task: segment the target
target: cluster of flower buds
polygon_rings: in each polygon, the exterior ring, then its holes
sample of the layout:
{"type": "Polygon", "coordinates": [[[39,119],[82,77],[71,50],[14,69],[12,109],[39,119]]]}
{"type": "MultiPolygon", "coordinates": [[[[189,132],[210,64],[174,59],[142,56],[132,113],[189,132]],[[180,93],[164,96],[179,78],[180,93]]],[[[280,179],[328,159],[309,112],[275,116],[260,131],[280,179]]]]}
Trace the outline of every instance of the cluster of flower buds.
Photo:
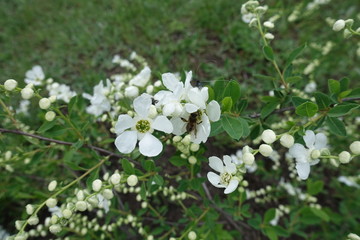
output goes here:
{"type": "Polygon", "coordinates": [[[344,33],[344,38],[349,38],[353,36],[354,35],[360,35],[360,27],[356,29],[357,30],[352,29],[354,21],[353,19],[348,19],[346,20],[340,19],[336,21],[335,22],[333,25],[333,30],[337,32],[344,30],[343,35],[344,33]]]}

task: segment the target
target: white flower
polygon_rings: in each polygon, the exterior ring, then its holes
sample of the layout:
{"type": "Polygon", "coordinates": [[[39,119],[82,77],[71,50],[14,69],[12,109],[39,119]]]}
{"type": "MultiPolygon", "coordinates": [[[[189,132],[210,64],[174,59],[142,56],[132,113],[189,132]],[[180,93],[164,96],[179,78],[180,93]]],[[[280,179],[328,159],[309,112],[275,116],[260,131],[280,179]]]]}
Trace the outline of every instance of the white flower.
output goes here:
{"type": "Polygon", "coordinates": [[[90,100],[91,104],[86,110],[89,114],[91,114],[95,116],[99,116],[105,112],[110,111],[111,107],[110,102],[107,97],[111,89],[111,84],[109,80],[107,80],[107,84],[105,87],[102,80],[100,83],[94,87],[94,95],[92,96],[88,94],[84,93],[83,96],[86,99],[90,100]]]}
{"type": "Polygon", "coordinates": [[[225,155],[223,158],[224,160],[224,165],[223,162],[220,158],[214,156],[209,158],[209,164],[211,168],[220,173],[220,175],[217,174],[213,172],[208,172],[207,176],[212,185],[219,188],[225,188],[224,194],[228,194],[234,191],[235,191],[238,186],[239,182],[239,180],[235,175],[237,171],[236,165],[233,163],[230,156],[225,155]]]}
{"type": "Polygon", "coordinates": [[[31,83],[36,86],[42,85],[43,83],[44,78],[45,80],[45,75],[41,67],[41,66],[36,65],[35,67],[34,65],[32,69],[27,71],[26,74],[25,83],[29,84],[31,83]]]}
{"type": "Polygon", "coordinates": [[[315,91],[316,91],[317,85],[315,82],[312,81],[306,85],[304,91],[307,93],[311,93],[315,91]]]}
{"type": "Polygon", "coordinates": [[[140,87],[145,87],[148,82],[149,82],[151,75],[151,71],[149,67],[147,66],[145,66],[138,74],[129,81],[129,84],[132,85],[140,87]]]}
{"type": "Polygon", "coordinates": [[[341,19],[339,20],[338,20],[334,23],[333,28],[334,31],[341,31],[345,26],[345,21],[341,19]]]}
{"type": "Polygon", "coordinates": [[[69,86],[64,84],[60,84],[56,82],[54,82],[52,83],[47,85],[46,88],[49,93],[50,98],[52,98],[51,100],[53,101],[57,99],[62,100],[67,103],[69,103],[71,98],[75,96],[76,96],[76,92],[72,91],[71,90],[69,86]]]}
{"type": "Polygon", "coordinates": [[[303,138],[306,144],[307,148],[302,145],[297,143],[292,146],[289,150],[290,155],[296,159],[296,168],[300,179],[304,180],[308,178],[310,171],[310,166],[319,163],[319,159],[313,157],[317,154],[320,149],[326,148],[327,142],[327,137],[322,133],[315,134],[313,131],[307,130],[303,138]]]}
{"type": "Polygon", "coordinates": [[[149,118],[151,103],[151,96],[147,94],[143,94],[136,98],[133,103],[136,114],[133,118],[126,114],[120,115],[115,126],[115,131],[119,136],[115,139],[115,144],[118,150],[122,153],[130,153],[134,150],[138,140],[139,140],[139,150],[142,155],[150,157],[157,156],[162,151],[163,147],[161,141],[152,135],[153,129],[167,133],[171,133],[173,131],[173,127],[170,121],[165,116],[159,115],[154,119],[149,118]]]}

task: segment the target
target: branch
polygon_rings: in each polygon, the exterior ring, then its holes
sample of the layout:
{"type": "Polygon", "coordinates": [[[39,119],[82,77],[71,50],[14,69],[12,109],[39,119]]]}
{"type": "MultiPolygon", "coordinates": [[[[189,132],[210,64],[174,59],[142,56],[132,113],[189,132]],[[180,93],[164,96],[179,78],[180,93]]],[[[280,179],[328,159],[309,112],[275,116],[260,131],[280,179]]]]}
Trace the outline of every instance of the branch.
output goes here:
{"type": "MultiPolygon", "coordinates": [[[[12,130],[8,129],[0,128],[0,133],[9,133],[26,136],[29,137],[34,138],[45,141],[50,142],[56,143],[62,145],[72,146],[75,143],[63,141],[45,137],[38,135],[28,133],[18,130],[12,130]]],[[[120,158],[124,158],[124,157],[120,155],[102,148],[98,147],[89,144],[85,144],[81,147],[91,149],[103,154],[104,155],[112,157],[120,158]]],[[[137,162],[130,159],[127,159],[136,165],[140,165],[141,164],[137,162]]]]}
{"type": "MultiPolygon", "coordinates": [[[[293,106],[289,106],[291,107],[286,107],[279,109],[276,110],[271,113],[282,113],[287,111],[291,111],[295,110],[295,107],[293,106]]],[[[352,101],[356,101],[360,100],[360,97],[356,97],[358,98],[345,98],[340,101],[344,102],[352,101]]],[[[258,118],[262,115],[259,113],[252,113],[254,114],[251,114],[247,117],[254,118],[258,118]]]]}

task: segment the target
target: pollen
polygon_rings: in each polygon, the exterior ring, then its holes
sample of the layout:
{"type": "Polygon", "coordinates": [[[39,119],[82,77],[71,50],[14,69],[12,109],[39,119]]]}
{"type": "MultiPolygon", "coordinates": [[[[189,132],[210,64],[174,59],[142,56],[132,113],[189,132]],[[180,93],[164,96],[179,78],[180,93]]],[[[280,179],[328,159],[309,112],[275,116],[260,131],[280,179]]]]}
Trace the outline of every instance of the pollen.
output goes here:
{"type": "Polygon", "coordinates": [[[147,120],[139,120],[136,124],[136,130],[141,133],[145,133],[149,131],[150,129],[150,122],[147,120]]]}

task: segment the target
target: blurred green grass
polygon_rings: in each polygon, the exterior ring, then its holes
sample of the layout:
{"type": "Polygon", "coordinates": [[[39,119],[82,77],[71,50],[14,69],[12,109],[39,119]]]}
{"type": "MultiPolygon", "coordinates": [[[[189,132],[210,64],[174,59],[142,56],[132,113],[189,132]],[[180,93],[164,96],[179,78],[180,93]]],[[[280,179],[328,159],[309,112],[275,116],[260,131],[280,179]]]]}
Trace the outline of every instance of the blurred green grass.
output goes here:
{"type": "MultiPolygon", "coordinates": [[[[235,1],[231,0],[163,1],[159,0],[145,1],[138,0],[100,1],[74,0],[75,1],[16,0],[14,1],[0,1],[0,74],[3,81],[8,78],[23,79],[26,71],[36,64],[43,66],[46,74],[61,82],[70,84],[77,90],[88,91],[100,80],[110,75],[112,55],[119,53],[126,58],[133,50],[147,59],[155,73],[173,71],[193,70],[198,79],[205,81],[221,78],[239,80],[243,85],[264,90],[263,80],[253,78],[254,73],[270,74],[268,66],[261,53],[258,34],[241,21],[240,8],[245,1],[235,1]]],[[[346,75],[352,78],[358,77],[360,70],[356,63],[359,59],[356,55],[356,39],[343,40],[341,33],[334,33],[325,21],[326,17],[339,18],[355,18],[360,9],[357,0],[352,0],[325,5],[306,18],[293,23],[286,22],[286,18],[293,10],[295,5],[293,1],[266,1],[270,7],[269,18],[276,9],[283,17],[276,23],[274,49],[280,53],[279,57],[283,59],[292,49],[305,42],[313,42],[324,44],[329,40],[338,43],[323,62],[323,66],[316,73],[316,80],[325,83],[328,78],[339,78],[346,75]]],[[[309,59],[315,57],[317,53],[307,52],[305,56],[309,59]]],[[[311,1],[297,1],[296,4],[305,4],[311,1]]]]}

